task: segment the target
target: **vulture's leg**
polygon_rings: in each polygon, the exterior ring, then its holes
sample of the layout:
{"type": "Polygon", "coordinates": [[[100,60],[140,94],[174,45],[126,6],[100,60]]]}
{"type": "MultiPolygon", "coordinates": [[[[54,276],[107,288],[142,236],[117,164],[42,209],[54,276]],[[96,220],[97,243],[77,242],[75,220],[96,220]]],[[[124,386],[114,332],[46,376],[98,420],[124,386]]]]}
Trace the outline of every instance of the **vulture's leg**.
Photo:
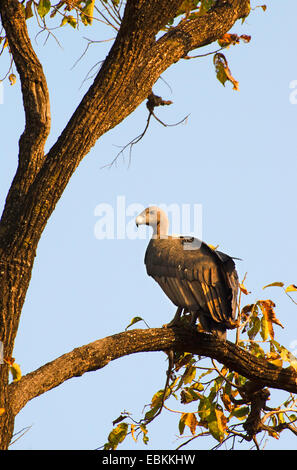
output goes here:
{"type": "Polygon", "coordinates": [[[197,320],[199,315],[199,311],[190,311],[191,318],[190,321],[190,326],[195,327],[196,323],[197,320]]]}
{"type": "Polygon", "coordinates": [[[180,319],[183,309],[182,307],[178,307],[174,317],[168,324],[163,325],[163,327],[168,328],[181,325],[180,324],[180,319]]]}

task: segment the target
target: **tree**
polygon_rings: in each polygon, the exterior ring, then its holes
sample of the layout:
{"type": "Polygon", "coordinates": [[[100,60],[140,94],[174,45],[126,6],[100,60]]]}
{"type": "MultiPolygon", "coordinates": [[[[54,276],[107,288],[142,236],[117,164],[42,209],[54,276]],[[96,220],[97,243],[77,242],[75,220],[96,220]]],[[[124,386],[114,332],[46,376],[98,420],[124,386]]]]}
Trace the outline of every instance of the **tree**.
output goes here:
{"type": "MultiPolygon", "coordinates": [[[[280,388],[291,393],[296,393],[296,372],[294,368],[284,369],[279,365],[271,365],[269,361],[229,343],[221,344],[214,338],[193,331],[156,329],[127,331],[117,336],[103,339],[77,349],[11,383],[8,378],[9,370],[17,372],[12,358],[14,342],[17,333],[21,312],[29,285],[38,243],[48,221],[76,168],[101,136],[121,122],[152,94],[152,86],[165,70],[195,49],[219,40],[220,47],[225,47],[240,39],[226,34],[237,20],[245,18],[250,12],[249,1],[188,2],[163,0],[158,2],[135,0],[127,1],[117,34],[109,53],[90,87],[59,137],[46,154],[44,149],[50,130],[49,96],[45,76],[28,34],[26,21],[36,6],[39,17],[44,18],[50,13],[62,12],[62,22],[74,27],[79,20],[91,24],[94,2],[80,2],[74,7],[70,2],[62,2],[52,7],[47,1],[20,3],[16,0],[2,0],[0,7],[2,25],[5,31],[4,45],[7,45],[20,78],[26,122],[24,131],[19,142],[19,164],[8,194],[0,224],[0,280],[1,340],[3,344],[5,362],[1,367],[1,448],[7,449],[12,436],[15,416],[28,401],[70,378],[102,367],[113,359],[139,351],[166,351],[172,349],[178,352],[205,355],[220,361],[229,369],[250,380],[243,390],[243,402],[251,407],[246,416],[248,425],[266,405],[267,395],[264,387],[280,388]],[[116,344],[112,355],[108,352],[111,344],[116,344]],[[72,9],[76,16],[71,15],[72,9]]],[[[225,57],[218,52],[214,58],[218,77],[224,83],[227,79],[237,86],[229,70],[225,57]]],[[[255,424],[247,430],[249,437],[254,438],[260,428],[255,424]]],[[[284,423],[276,422],[279,431],[293,425],[285,419],[284,423]]],[[[279,347],[273,360],[279,360],[284,349],[279,347]]],[[[150,98],[148,112],[153,113],[156,105],[150,98]]],[[[111,2],[112,11],[117,11],[118,2],[111,2]]],[[[253,311],[249,318],[258,318],[253,311]]],[[[192,366],[193,357],[187,357],[192,366]]],[[[14,74],[10,74],[10,80],[14,81],[14,74]]]]}

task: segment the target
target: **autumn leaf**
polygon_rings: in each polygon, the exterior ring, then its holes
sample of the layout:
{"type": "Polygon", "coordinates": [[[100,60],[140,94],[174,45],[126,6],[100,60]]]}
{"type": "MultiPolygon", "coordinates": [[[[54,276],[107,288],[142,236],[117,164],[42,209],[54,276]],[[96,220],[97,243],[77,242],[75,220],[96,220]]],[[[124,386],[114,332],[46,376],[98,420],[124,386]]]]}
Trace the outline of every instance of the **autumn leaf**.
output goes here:
{"type": "Polygon", "coordinates": [[[228,46],[237,44],[242,40],[247,43],[248,42],[250,42],[251,38],[251,36],[245,35],[237,36],[239,35],[235,34],[226,33],[218,40],[218,44],[222,47],[230,47],[228,46]]]}
{"type": "Polygon", "coordinates": [[[20,380],[22,376],[20,365],[14,362],[9,368],[13,378],[13,382],[16,382],[20,380]]]}
{"type": "Polygon", "coordinates": [[[0,408],[0,416],[4,414],[5,412],[5,408],[0,408]]]}
{"type": "MultiPolygon", "coordinates": [[[[274,337],[273,323],[278,325],[284,328],[280,321],[276,318],[275,312],[274,309],[275,305],[273,301],[269,300],[259,300],[258,303],[260,307],[263,314],[263,324],[262,329],[266,328],[272,340],[274,337]]],[[[263,338],[265,340],[267,339],[268,335],[265,334],[263,338]]]]}
{"type": "Polygon", "coordinates": [[[209,430],[213,437],[220,442],[224,439],[226,431],[227,420],[223,413],[219,408],[215,407],[213,407],[207,419],[208,427],[209,430]]]}
{"type": "Polygon", "coordinates": [[[17,79],[15,74],[11,73],[8,77],[11,86],[15,84],[17,79]]]}
{"type": "Polygon", "coordinates": [[[146,426],[143,424],[142,424],[139,426],[143,434],[143,440],[144,444],[148,444],[149,439],[147,435],[148,432],[146,426]]]}
{"type": "Polygon", "coordinates": [[[84,8],[82,8],[81,13],[81,18],[84,25],[91,25],[93,21],[93,14],[94,10],[95,0],[87,0],[84,8]]]}
{"type": "Polygon", "coordinates": [[[279,367],[282,367],[283,361],[281,358],[279,353],[274,351],[273,352],[267,353],[267,355],[266,356],[269,362],[279,367]]]}
{"type": "Polygon", "coordinates": [[[271,283],[263,287],[263,289],[267,289],[265,288],[273,286],[283,287],[284,285],[284,283],[282,282],[274,282],[272,283],[271,283]]]}
{"type": "Polygon", "coordinates": [[[134,441],[135,442],[137,442],[137,438],[135,436],[135,431],[134,433],[135,429],[135,425],[133,423],[129,426],[131,426],[131,434],[134,441]]]}
{"type": "Polygon", "coordinates": [[[26,3],[25,10],[25,18],[28,19],[32,17],[33,17],[32,5],[32,1],[34,0],[30,0],[26,3]]]}
{"type": "Polygon", "coordinates": [[[180,420],[179,425],[180,434],[184,434],[183,433],[185,426],[187,426],[189,427],[192,434],[193,435],[195,434],[196,428],[198,424],[198,421],[195,414],[193,413],[183,413],[180,420]]]}
{"type": "Polygon", "coordinates": [[[293,284],[289,285],[285,290],[285,292],[290,292],[297,291],[297,286],[293,284]]]}
{"type": "Polygon", "coordinates": [[[228,394],[224,392],[221,397],[221,398],[226,410],[229,412],[231,412],[234,407],[234,406],[231,401],[229,394],[228,394]]]}
{"type": "Polygon", "coordinates": [[[244,285],[245,284],[239,284],[240,291],[246,295],[248,295],[250,293],[246,288],[244,285]]]}
{"type": "Polygon", "coordinates": [[[185,384],[190,383],[194,380],[196,373],[196,368],[193,366],[188,366],[183,377],[183,383],[185,384]]]}
{"type": "Polygon", "coordinates": [[[235,80],[230,71],[226,57],[222,54],[220,53],[216,53],[213,60],[214,62],[217,78],[225,87],[225,81],[230,81],[233,85],[233,89],[238,91],[239,89],[239,85],[238,81],[235,80]]]}
{"type": "Polygon", "coordinates": [[[281,357],[283,361],[289,362],[291,367],[293,367],[296,372],[297,372],[297,358],[289,351],[283,346],[278,343],[277,341],[273,340],[272,341],[273,345],[274,345],[280,354],[281,357]]]}

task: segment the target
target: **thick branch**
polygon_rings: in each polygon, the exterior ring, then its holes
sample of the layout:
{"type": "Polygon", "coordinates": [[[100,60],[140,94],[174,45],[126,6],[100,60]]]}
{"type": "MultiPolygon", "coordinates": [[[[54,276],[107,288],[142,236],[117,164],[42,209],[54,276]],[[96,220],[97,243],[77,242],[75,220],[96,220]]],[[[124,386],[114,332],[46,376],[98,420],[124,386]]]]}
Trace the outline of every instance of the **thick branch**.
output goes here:
{"type": "Polygon", "coordinates": [[[195,332],[191,329],[177,328],[137,329],[113,335],[96,341],[65,354],[23,377],[19,382],[10,384],[10,401],[12,410],[15,415],[25,406],[28,401],[58,386],[66,380],[104,367],[111,361],[121,357],[139,352],[152,351],[166,351],[170,349],[189,352],[202,356],[206,356],[215,359],[259,385],[285,390],[290,392],[297,393],[297,373],[290,368],[283,369],[251,354],[230,342],[224,342],[209,334],[195,332]]]}
{"type": "Polygon", "coordinates": [[[0,11],[2,23],[5,30],[11,52],[18,72],[20,77],[25,115],[25,128],[19,142],[19,166],[9,194],[6,206],[12,214],[20,196],[21,197],[28,190],[40,168],[44,158],[44,145],[48,136],[50,128],[50,114],[49,95],[45,78],[42,67],[33,49],[28,33],[22,5],[16,0],[1,0],[0,5],[0,11]]]}

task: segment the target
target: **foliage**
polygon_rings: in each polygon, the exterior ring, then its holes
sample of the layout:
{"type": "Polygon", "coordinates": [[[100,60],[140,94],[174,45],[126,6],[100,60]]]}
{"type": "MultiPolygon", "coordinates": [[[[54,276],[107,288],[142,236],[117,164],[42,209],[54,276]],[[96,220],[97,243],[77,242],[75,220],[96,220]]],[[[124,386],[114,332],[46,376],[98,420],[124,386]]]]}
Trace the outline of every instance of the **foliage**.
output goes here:
{"type": "MultiPolygon", "coordinates": [[[[108,27],[117,32],[120,27],[126,2],[122,0],[61,0],[56,4],[50,0],[25,0],[22,4],[23,9],[26,20],[35,17],[40,29],[39,33],[47,33],[46,41],[51,35],[59,42],[54,33],[56,29],[68,25],[77,30],[81,26],[86,27],[92,25],[94,21],[108,27]]],[[[170,29],[175,21],[187,21],[207,13],[215,4],[215,0],[184,0],[177,12],[175,16],[164,29],[166,31],[170,29]]],[[[239,90],[239,85],[238,81],[234,79],[230,71],[226,57],[221,53],[215,50],[213,59],[218,80],[225,86],[226,81],[230,81],[233,85],[233,90],[239,90]]],[[[230,34],[226,33],[218,42],[220,47],[219,51],[229,47],[231,45],[239,44],[240,41],[249,42],[251,37],[247,35],[230,34]]],[[[13,58],[10,51],[7,47],[8,43],[5,35],[0,37],[0,46],[2,42],[1,55],[5,49],[10,55],[10,66],[8,72],[1,80],[9,79],[11,85],[15,84],[17,79],[13,66],[13,58]]],[[[195,58],[201,56],[185,57],[185,59],[195,58]]],[[[265,12],[266,8],[264,4],[262,7],[265,12]]],[[[86,49],[87,51],[89,44],[94,41],[90,41],[86,49]]]]}
{"type": "MultiPolygon", "coordinates": [[[[224,366],[220,366],[213,360],[196,356],[190,353],[174,353],[174,368],[171,372],[169,384],[154,394],[141,421],[136,422],[127,411],[114,421],[116,425],[109,435],[105,449],[115,449],[130,434],[136,443],[140,436],[144,442],[148,444],[148,425],[163,411],[175,414],[177,418],[176,432],[180,441],[179,448],[202,436],[211,436],[216,443],[213,448],[218,448],[228,441],[233,449],[237,440],[251,441],[259,449],[258,434],[262,443],[266,435],[277,440],[284,429],[288,429],[297,434],[297,399],[291,393],[276,407],[270,408],[265,404],[270,394],[268,390],[264,406],[257,410],[260,419],[256,429],[250,428],[255,414],[253,399],[258,391],[248,392],[251,384],[246,378],[224,366]]],[[[297,372],[297,358],[275,339],[274,325],[284,328],[276,315],[274,302],[270,299],[260,300],[241,308],[241,294],[250,295],[242,282],[240,289],[238,312],[239,325],[237,329],[236,341],[238,346],[252,354],[278,366],[293,367],[297,372]]],[[[283,283],[273,283],[263,287],[278,286],[289,292],[297,291],[297,287],[292,284],[285,288],[283,283]]]]}

